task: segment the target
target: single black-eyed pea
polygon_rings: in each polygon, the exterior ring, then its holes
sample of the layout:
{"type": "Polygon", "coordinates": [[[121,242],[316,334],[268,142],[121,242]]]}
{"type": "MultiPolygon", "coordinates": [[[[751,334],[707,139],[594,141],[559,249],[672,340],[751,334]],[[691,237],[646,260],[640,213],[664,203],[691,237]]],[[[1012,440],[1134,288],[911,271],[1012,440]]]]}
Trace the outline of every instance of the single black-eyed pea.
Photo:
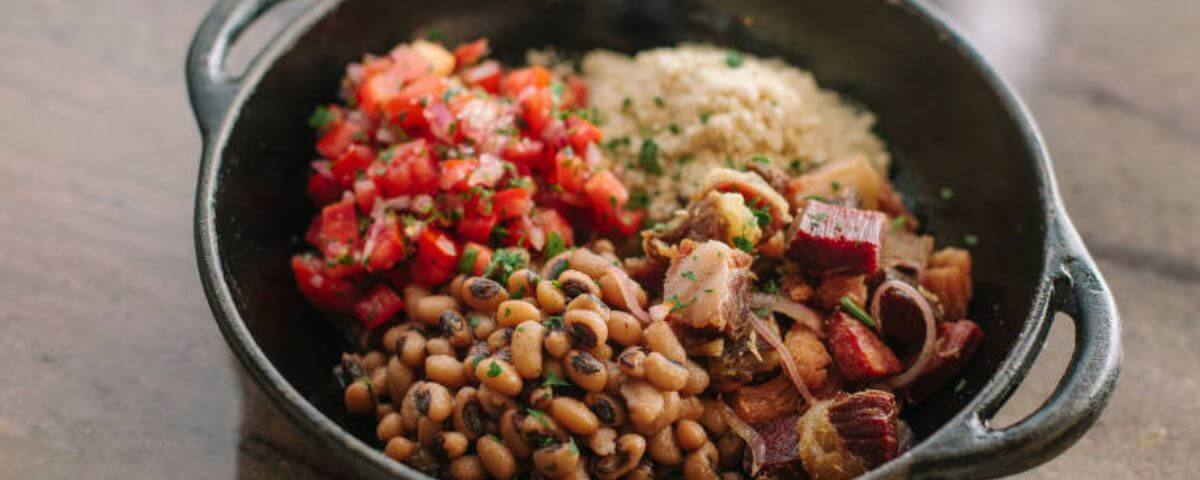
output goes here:
{"type": "Polygon", "coordinates": [[[681,398],[681,403],[679,411],[679,418],[682,420],[691,420],[699,422],[704,415],[705,407],[702,400],[696,396],[686,396],[681,398]]]}
{"type": "Polygon", "coordinates": [[[385,365],[388,357],[381,351],[373,350],[364,355],[361,360],[361,364],[364,370],[371,372],[385,365]]]}
{"type": "Polygon", "coordinates": [[[546,353],[555,358],[561,358],[571,349],[571,339],[569,334],[562,328],[555,328],[546,333],[544,340],[544,346],[546,353]]]}
{"type": "Polygon", "coordinates": [[[603,362],[606,362],[612,359],[613,355],[613,348],[607,343],[601,343],[595,347],[586,350],[594,357],[603,362]]]}
{"type": "Polygon", "coordinates": [[[541,386],[530,391],[528,404],[534,408],[540,410],[549,410],[551,402],[554,398],[553,390],[551,386],[541,386]]]}
{"type": "Polygon", "coordinates": [[[682,362],[686,361],[687,357],[686,351],[669,325],[664,320],[652,321],[644,330],[642,336],[643,344],[648,350],[662,353],[668,358],[677,362],[682,362]]]}
{"type": "Polygon", "coordinates": [[[385,455],[394,460],[401,462],[407,461],[417,450],[417,444],[407,438],[400,436],[395,436],[388,440],[384,450],[385,455]]]}
{"type": "Polygon", "coordinates": [[[443,431],[443,426],[441,422],[435,422],[426,417],[421,417],[418,421],[416,439],[423,449],[431,449],[438,434],[443,431]]]}
{"type": "Polygon", "coordinates": [[[607,382],[607,369],[603,363],[587,352],[572,350],[564,357],[564,367],[571,381],[585,390],[591,392],[600,392],[605,389],[607,382]]]}
{"type": "Polygon", "coordinates": [[[504,328],[499,328],[487,337],[487,344],[490,351],[493,352],[497,351],[509,345],[510,342],[515,329],[511,327],[506,327],[504,328]]]}
{"type": "Polygon", "coordinates": [[[516,326],[512,335],[510,348],[512,356],[512,362],[518,374],[525,379],[534,379],[540,377],[543,371],[543,348],[545,333],[545,328],[539,320],[526,320],[516,326]]]}
{"type": "Polygon", "coordinates": [[[470,444],[469,439],[462,433],[455,431],[440,431],[434,438],[430,446],[431,451],[438,456],[447,459],[453,459],[465,454],[470,444]]]}
{"type": "Polygon", "coordinates": [[[538,274],[529,269],[523,268],[511,273],[506,282],[508,290],[509,298],[516,299],[527,299],[536,297],[536,285],[541,279],[538,274]]]}
{"type": "Polygon", "coordinates": [[[372,370],[370,377],[372,393],[376,396],[377,401],[387,396],[389,392],[388,387],[388,380],[386,368],[379,367],[372,370]]]}
{"type": "Polygon", "coordinates": [[[663,391],[676,392],[683,388],[687,383],[689,376],[687,368],[681,363],[675,362],[658,352],[651,352],[646,358],[644,365],[646,379],[663,391]]]}
{"type": "Polygon", "coordinates": [[[601,427],[588,437],[588,446],[592,453],[598,456],[605,456],[610,455],[615,452],[615,443],[617,436],[617,432],[613,428],[607,427],[601,427]]]}
{"type": "Polygon", "coordinates": [[[604,362],[607,372],[608,379],[604,391],[606,393],[613,396],[620,396],[620,388],[625,377],[621,372],[616,362],[610,359],[610,360],[604,362]]]}
{"type": "Polygon", "coordinates": [[[692,395],[698,395],[704,392],[708,387],[710,383],[710,377],[706,369],[691,359],[687,359],[684,364],[688,372],[688,379],[685,385],[680,391],[681,395],[689,396],[692,395]]]}
{"type": "Polygon", "coordinates": [[[498,480],[507,480],[514,477],[518,469],[515,456],[499,438],[493,435],[485,435],[476,442],[476,451],[490,475],[498,480]]]}
{"type": "Polygon", "coordinates": [[[640,322],[633,316],[628,313],[614,309],[609,315],[607,323],[609,338],[623,346],[634,346],[640,344],[642,336],[642,327],[640,322]]]}
{"type": "Polygon", "coordinates": [[[485,339],[493,333],[498,327],[498,323],[494,317],[477,312],[472,311],[466,315],[466,319],[468,326],[471,330],[474,339],[485,339]]]}
{"type": "Polygon", "coordinates": [[[396,404],[388,403],[381,403],[376,406],[375,413],[375,417],[377,422],[387,415],[391,413],[398,413],[398,409],[396,404]]]}
{"type": "Polygon", "coordinates": [[[487,427],[487,422],[481,402],[479,401],[477,389],[468,386],[459,389],[456,393],[454,399],[454,408],[452,414],[452,424],[457,431],[465,435],[468,439],[473,441],[486,433],[487,427]]]}
{"type": "Polygon", "coordinates": [[[399,356],[394,356],[388,362],[386,367],[388,379],[387,385],[389,396],[393,402],[399,403],[403,399],[405,394],[414,382],[416,378],[416,373],[401,361],[399,356]]]}
{"type": "Polygon", "coordinates": [[[605,302],[595,295],[587,294],[583,294],[576,297],[569,302],[566,307],[566,311],[579,310],[588,310],[599,314],[602,318],[606,319],[611,312],[611,310],[605,302]]]}
{"type": "Polygon", "coordinates": [[[674,432],[676,443],[680,448],[686,451],[691,451],[702,447],[708,440],[707,435],[702,425],[698,421],[684,419],[677,422],[674,428],[674,432]]]}
{"type": "Polygon", "coordinates": [[[620,388],[620,392],[626,406],[630,421],[636,426],[652,427],[654,423],[664,412],[665,399],[663,393],[654,386],[642,379],[627,379],[620,388]]]}
{"type": "Polygon", "coordinates": [[[450,388],[458,388],[466,384],[467,380],[463,365],[454,356],[438,354],[439,355],[431,355],[427,357],[424,365],[426,377],[430,380],[450,388]]]}
{"type": "MultiPolygon", "coordinates": [[[[622,289],[622,283],[614,273],[609,272],[603,276],[599,277],[598,281],[601,292],[601,296],[606,303],[617,309],[624,310],[633,310],[626,300],[625,292],[622,289]]],[[[648,302],[647,296],[645,290],[638,285],[633,284],[634,291],[633,294],[639,306],[644,308],[648,302]]]]}
{"type": "Polygon", "coordinates": [[[723,406],[719,402],[721,401],[714,399],[705,399],[703,401],[705,409],[702,416],[699,421],[705,428],[709,434],[716,438],[720,438],[729,431],[729,427],[722,413],[723,406]]]}
{"type": "Polygon", "coordinates": [[[538,306],[544,311],[550,314],[558,314],[564,311],[567,300],[565,295],[560,288],[557,287],[553,281],[547,280],[542,280],[537,283],[536,290],[536,295],[538,306]]]}
{"type": "Polygon", "coordinates": [[[591,310],[577,309],[573,310],[568,309],[563,316],[564,326],[571,335],[576,345],[584,349],[591,349],[603,344],[608,340],[608,329],[605,321],[601,314],[591,310]]]}
{"type": "Polygon", "coordinates": [[[459,312],[452,310],[446,310],[439,318],[439,326],[442,334],[454,348],[463,348],[469,346],[473,340],[473,334],[468,325],[466,320],[459,312]]]}
{"type": "Polygon", "coordinates": [[[551,478],[556,478],[575,469],[580,459],[580,452],[578,448],[572,441],[568,443],[556,443],[536,449],[533,454],[533,465],[538,471],[551,478]]]}
{"type": "Polygon", "coordinates": [[[405,307],[406,317],[411,320],[415,320],[417,317],[416,312],[417,306],[421,299],[431,294],[428,289],[415,283],[408,283],[402,290],[402,294],[405,307]]]}
{"type": "Polygon", "coordinates": [[[407,366],[411,368],[417,368],[423,365],[426,354],[426,347],[427,339],[420,332],[414,331],[409,331],[400,335],[397,341],[397,354],[402,362],[407,366]]]}
{"type": "Polygon", "coordinates": [[[701,447],[688,453],[684,460],[682,469],[685,480],[720,480],[720,476],[717,470],[718,462],[718,456],[716,447],[709,441],[701,447]]]}
{"type": "Polygon", "coordinates": [[[670,466],[676,466],[683,462],[683,452],[680,447],[676,444],[675,437],[671,427],[668,426],[661,429],[647,438],[647,452],[652,460],[660,464],[670,466]]]}
{"type": "Polygon", "coordinates": [[[385,442],[394,437],[405,434],[400,414],[393,412],[383,417],[378,423],[376,427],[376,433],[378,438],[385,442]]]}
{"type": "Polygon", "coordinates": [[[539,273],[543,279],[552,281],[558,279],[558,276],[569,268],[569,264],[568,257],[572,254],[572,250],[567,250],[547,260],[539,273]]]}
{"type": "Polygon", "coordinates": [[[645,350],[639,346],[632,346],[627,348],[618,355],[616,362],[622,373],[633,378],[641,378],[645,376],[645,364],[648,356],[645,350]]]}
{"type": "Polygon", "coordinates": [[[426,351],[427,355],[448,355],[452,356],[455,354],[454,347],[451,345],[450,340],[444,337],[436,337],[430,338],[426,341],[426,351]]]}
{"type": "Polygon", "coordinates": [[[601,424],[610,427],[618,427],[624,424],[626,420],[625,408],[613,397],[605,393],[599,393],[589,392],[584,397],[584,403],[595,415],[601,424]]]}
{"type": "Polygon", "coordinates": [[[496,311],[497,322],[500,327],[513,327],[525,321],[533,321],[540,322],[542,319],[542,315],[538,307],[529,302],[520,300],[506,300],[499,305],[496,311]]]}
{"type": "Polygon", "coordinates": [[[600,426],[600,422],[596,415],[582,402],[576,399],[568,397],[558,397],[551,400],[549,412],[564,428],[577,435],[589,435],[597,430],[600,426]]]}
{"type": "Polygon", "coordinates": [[[615,453],[605,456],[593,458],[589,466],[589,473],[601,480],[614,480],[635,469],[639,464],[646,450],[646,441],[643,436],[633,433],[627,433],[622,435],[617,439],[615,453]]]}
{"type": "Polygon", "coordinates": [[[608,273],[609,269],[614,266],[608,259],[586,248],[577,248],[568,257],[568,264],[570,269],[579,271],[597,280],[608,273]]]}
{"type": "Polygon", "coordinates": [[[397,343],[401,335],[407,330],[402,325],[394,325],[386,330],[380,340],[381,345],[388,354],[394,354],[398,351],[396,349],[397,343]]]}
{"type": "Polygon", "coordinates": [[[580,295],[589,294],[599,297],[600,293],[599,286],[594,279],[584,273],[577,270],[567,270],[560,275],[558,279],[559,286],[567,300],[572,300],[580,295]]]}
{"type": "Polygon", "coordinates": [[[464,281],[462,288],[462,294],[465,303],[473,309],[483,312],[494,312],[501,303],[508,299],[508,294],[504,287],[495,281],[484,277],[471,277],[464,281]]]}
{"type": "Polygon", "coordinates": [[[503,441],[503,443],[516,458],[523,459],[529,458],[532,453],[532,447],[521,432],[518,424],[523,417],[515,406],[504,411],[500,418],[499,425],[500,436],[503,441]]]}
{"type": "Polygon", "coordinates": [[[468,276],[464,274],[457,274],[447,286],[447,293],[461,302],[465,299],[462,294],[462,288],[468,276]]]}
{"type": "Polygon", "coordinates": [[[449,476],[452,480],[485,480],[489,476],[485,466],[480,457],[476,455],[464,455],[456,458],[451,461],[448,468],[449,476]]]}
{"type": "Polygon", "coordinates": [[[507,362],[494,355],[480,362],[475,368],[475,374],[482,384],[489,389],[511,398],[521,392],[523,382],[513,366],[507,362]]]}
{"type": "Polygon", "coordinates": [[[368,414],[374,411],[376,404],[376,397],[368,379],[363,378],[355,381],[346,387],[344,394],[344,402],[349,412],[360,414],[368,414]]]}
{"type": "Polygon", "coordinates": [[[458,301],[454,297],[447,295],[429,295],[419,299],[415,308],[415,320],[428,325],[437,325],[439,319],[443,312],[450,310],[458,311],[459,307],[458,301]]]}

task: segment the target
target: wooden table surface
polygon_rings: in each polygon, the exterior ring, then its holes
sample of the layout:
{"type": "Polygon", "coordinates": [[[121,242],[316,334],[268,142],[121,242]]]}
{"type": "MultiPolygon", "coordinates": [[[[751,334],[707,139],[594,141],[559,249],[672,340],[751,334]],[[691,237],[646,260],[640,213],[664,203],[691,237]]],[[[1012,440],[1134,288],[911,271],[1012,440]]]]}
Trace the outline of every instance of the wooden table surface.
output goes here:
{"type": "MultiPolygon", "coordinates": [[[[0,366],[0,478],[329,478],[344,471],[294,432],[243,377],[213,323],[201,290],[193,256],[191,210],[200,143],[187,102],[182,69],[187,42],[207,8],[206,2],[175,0],[7,0],[0,3],[0,247],[0,366]]],[[[1113,0],[945,0],[939,2],[978,42],[984,52],[1018,87],[1039,121],[1050,146],[1067,206],[1115,291],[1125,324],[1125,371],[1111,406],[1089,433],[1069,452],[1024,476],[1028,478],[1192,478],[1200,468],[1200,389],[1199,376],[1200,248],[1200,153],[1200,10],[1194,0],[1123,1],[1113,0]]],[[[1055,327],[1042,360],[1001,417],[1014,421],[1037,406],[1053,388],[1072,351],[1069,321],[1055,327]]],[[[264,39],[295,6],[257,26],[250,36],[264,39]]]]}

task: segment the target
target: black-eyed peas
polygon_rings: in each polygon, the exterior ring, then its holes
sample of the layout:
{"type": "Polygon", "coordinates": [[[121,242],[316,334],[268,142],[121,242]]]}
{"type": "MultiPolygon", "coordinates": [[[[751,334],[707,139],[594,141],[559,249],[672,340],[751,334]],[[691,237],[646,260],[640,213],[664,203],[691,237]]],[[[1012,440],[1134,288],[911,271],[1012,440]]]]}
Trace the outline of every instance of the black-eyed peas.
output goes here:
{"type": "Polygon", "coordinates": [[[543,367],[543,347],[546,328],[538,320],[525,320],[515,327],[511,340],[511,346],[512,362],[518,374],[525,379],[536,379],[542,375],[543,367]]]}
{"type": "Polygon", "coordinates": [[[400,414],[393,412],[383,417],[378,423],[376,427],[376,433],[378,438],[385,442],[394,437],[401,435],[405,433],[400,414]]]}
{"type": "Polygon", "coordinates": [[[485,434],[487,430],[487,423],[481,402],[479,401],[477,389],[468,386],[460,389],[456,392],[454,400],[454,408],[452,414],[452,423],[456,431],[460,432],[470,440],[474,440],[485,434]]]}
{"type": "Polygon", "coordinates": [[[447,459],[453,459],[461,456],[465,454],[470,444],[469,439],[462,433],[455,431],[443,431],[435,435],[431,444],[430,448],[433,453],[438,456],[447,459]]]}
{"type": "Polygon", "coordinates": [[[513,272],[507,279],[507,286],[509,298],[516,299],[530,299],[536,297],[536,285],[542,278],[532,270],[523,268],[513,272]]]}
{"type": "Polygon", "coordinates": [[[589,392],[600,392],[604,390],[607,384],[607,370],[606,365],[587,352],[572,350],[564,357],[564,368],[572,382],[589,392]]]}
{"type": "Polygon", "coordinates": [[[593,457],[588,469],[589,473],[601,480],[612,480],[618,478],[635,469],[641,460],[646,450],[646,439],[640,435],[628,432],[617,439],[615,453],[605,456],[593,457]]]}
{"type": "Polygon", "coordinates": [[[686,451],[691,451],[702,447],[708,440],[707,435],[702,425],[698,421],[682,419],[675,424],[674,432],[676,444],[682,449],[686,451]]]}
{"type": "Polygon", "coordinates": [[[566,311],[577,310],[587,310],[592,311],[598,314],[607,321],[608,316],[612,310],[605,302],[595,295],[589,294],[583,294],[576,297],[569,302],[566,307],[566,311]]]}
{"type": "Polygon", "coordinates": [[[681,403],[679,411],[679,418],[682,420],[691,420],[699,422],[705,412],[705,407],[702,400],[696,396],[685,396],[681,398],[681,403]]]}
{"type": "Polygon", "coordinates": [[[598,254],[615,254],[615,246],[611,240],[600,238],[592,241],[589,247],[591,250],[598,254]]]}
{"type": "Polygon", "coordinates": [[[720,476],[717,470],[718,460],[717,449],[710,441],[699,448],[688,453],[684,460],[682,469],[685,480],[720,480],[720,476]]]}
{"type": "Polygon", "coordinates": [[[503,328],[499,328],[487,337],[487,344],[490,351],[495,352],[507,346],[510,342],[515,329],[512,327],[505,327],[503,328]]]}
{"type": "Polygon", "coordinates": [[[431,294],[428,289],[415,283],[411,283],[403,287],[402,291],[406,314],[407,319],[416,319],[416,308],[421,299],[431,294]]]}
{"type": "Polygon", "coordinates": [[[463,274],[459,274],[454,277],[447,287],[447,293],[460,301],[463,301],[462,290],[462,286],[464,285],[465,281],[469,277],[463,274]]]}
{"type": "Polygon", "coordinates": [[[397,413],[398,411],[395,404],[389,403],[382,403],[377,405],[375,411],[375,417],[377,422],[387,415],[391,413],[397,413]]]}
{"type": "Polygon", "coordinates": [[[486,388],[508,397],[516,396],[522,390],[523,382],[513,366],[507,362],[494,355],[480,362],[475,368],[475,375],[486,388]]]}
{"type": "Polygon", "coordinates": [[[651,384],[641,379],[629,379],[622,384],[620,392],[625,402],[630,420],[636,425],[652,425],[663,412],[665,400],[663,393],[651,384]]]}
{"type": "Polygon", "coordinates": [[[525,321],[534,321],[539,322],[543,319],[538,307],[529,302],[518,300],[508,300],[499,304],[496,313],[497,322],[500,327],[513,327],[525,321]]]}
{"type": "Polygon", "coordinates": [[[634,346],[640,344],[642,337],[642,327],[639,321],[633,316],[628,313],[618,310],[610,311],[607,322],[609,338],[622,346],[634,346]]]}
{"type": "Polygon", "coordinates": [[[592,310],[576,309],[568,309],[563,316],[564,326],[571,335],[576,346],[586,349],[592,349],[604,344],[608,338],[608,327],[602,315],[592,310]]]}
{"type": "Polygon", "coordinates": [[[515,456],[509,449],[498,437],[491,435],[485,435],[476,442],[476,451],[490,475],[498,480],[508,480],[514,477],[518,469],[515,456]]]}
{"type": "Polygon", "coordinates": [[[669,325],[665,321],[659,320],[650,323],[643,331],[643,343],[648,350],[662,353],[668,358],[677,362],[684,362],[687,358],[686,352],[684,348],[669,325]]]}
{"type": "Polygon", "coordinates": [[[417,444],[407,438],[400,436],[396,436],[388,440],[384,451],[385,455],[397,461],[402,462],[407,461],[417,450],[417,444]]]}
{"type": "Polygon", "coordinates": [[[433,421],[426,417],[421,417],[418,421],[416,432],[417,432],[416,439],[423,449],[430,449],[437,435],[443,431],[442,423],[433,421]]]}
{"type": "Polygon", "coordinates": [[[588,437],[588,447],[594,455],[605,456],[615,453],[615,443],[617,436],[617,431],[612,428],[606,427],[601,427],[588,437]]]}
{"type": "MultiPolygon", "coordinates": [[[[601,291],[601,296],[605,302],[614,307],[623,310],[631,310],[631,306],[626,302],[625,295],[622,289],[622,284],[614,274],[610,273],[606,274],[598,278],[599,287],[601,291]]],[[[645,290],[637,285],[634,293],[637,303],[642,307],[646,307],[648,300],[645,290]]]]}
{"type": "Polygon", "coordinates": [[[508,294],[504,287],[495,281],[484,277],[471,277],[464,281],[462,288],[462,294],[465,303],[473,309],[483,312],[493,312],[503,302],[508,299],[508,294]]]}
{"type": "Polygon", "coordinates": [[[550,441],[562,442],[568,440],[568,434],[550,415],[543,411],[528,408],[524,413],[518,411],[517,422],[518,429],[526,440],[535,444],[543,444],[550,441]]]}
{"type": "Polygon", "coordinates": [[[568,378],[566,371],[561,361],[554,359],[545,359],[543,367],[544,371],[544,376],[547,378],[556,377],[554,378],[564,379],[568,378]]]}
{"type": "Polygon", "coordinates": [[[722,412],[722,406],[718,403],[721,401],[714,399],[705,399],[703,402],[705,407],[703,414],[699,421],[714,438],[719,438],[729,431],[729,427],[722,412]]]}
{"type": "Polygon", "coordinates": [[[458,311],[459,307],[458,301],[454,297],[447,295],[430,295],[420,298],[417,302],[414,313],[414,319],[427,325],[436,325],[442,313],[448,310],[458,311]]]}
{"type": "Polygon", "coordinates": [[[371,390],[377,399],[382,399],[388,395],[388,380],[386,368],[375,368],[370,375],[371,390]]]}
{"type": "Polygon", "coordinates": [[[560,328],[556,328],[547,333],[544,340],[544,348],[549,355],[555,358],[562,358],[571,349],[571,342],[570,335],[564,330],[560,328]]]}
{"type": "Polygon", "coordinates": [[[687,384],[689,377],[688,369],[682,364],[671,360],[659,352],[655,351],[647,355],[644,366],[646,379],[663,391],[676,392],[680,390],[687,384]]]}
{"type": "Polygon", "coordinates": [[[396,325],[389,328],[382,336],[380,342],[385,351],[389,354],[397,354],[396,346],[401,335],[407,330],[400,325],[396,325]]]}
{"type": "Polygon", "coordinates": [[[454,356],[440,354],[436,355],[431,355],[427,357],[424,365],[426,377],[430,380],[450,388],[458,388],[466,384],[467,380],[463,365],[454,356]]]}
{"type": "Polygon", "coordinates": [[[586,248],[580,248],[575,250],[568,256],[568,265],[570,269],[579,271],[597,280],[608,273],[608,269],[613,266],[610,260],[586,248]]]}
{"type": "Polygon", "coordinates": [[[568,397],[558,397],[551,400],[549,412],[556,421],[572,433],[585,436],[594,433],[600,426],[600,422],[597,416],[582,402],[576,399],[568,397]]]}
{"type": "Polygon", "coordinates": [[[439,326],[442,334],[450,343],[453,348],[463,348],[469,346],[473,340],[473,334],[470,329],[465,318],[458,312],[454,310],[446,310],[439,318],[439,326]]]}
{"type": "Polygon", "coordinates": [[[569,268],[569,264],[568,259],[572,252],[566,251],[546,261],[539,273],[542,278],[550,281],[557,280],[562,272],[569,268]]]}
{"type": "Polygon", "coordinates": [[[623,374],[633,378],[643,378],[645,375],[645,363],[648,356],[644,348],[637,346],[632,346],[627,348],[617,357],[616,362],[620,370],[623,374]]]}
{"type": "Polygon", "coordinates": [[[613,348],[607,343],[602,343],[586,351],[594,357],[603,362],[606,362],[612,359],[613,355],[613,348]]]}
{"type": "Polygon", "coordinates": [[[527,459],[532,453],[532,449],[530,444],[521,432],[518,423],[523,417],[515,407],[505,410],[500,419],[499,424],[499,429],[501,438],[504,444],[516,458],[527,459]]]}
{"type": "Polygon", "coordinates": [[[485,466],[480,457],[473,455],[465,455],[454,459],[450,462],[448,470],[450,478],[454,480],[485,480],[488,476],[485,466]]]}
{"type": "Polygon", "coordinates": [[[662,465],[671,466],[676,466],[683,462],[683,452],[676,442],[674,433],[671,427],[667,426],[647,438],[647,454],[656,462],[662,465]]]}
{"type": "Polygon", "coordinates": [[[707,389],[710,383],[710,376],[705,368],[690,359],[688,359],[684,364],[688,372],[688,379],[686,384],[680,391],[681,395],[699,395],[707,389]]]}
{"type": "Polygon", "coordinates": [[[624,424],[626,419],[625,409],[620,402],[611,396],[605,393],[589,393],[584,396],[584,403],[595,415],[601,424],[610,427],[618,427],[624,424]]]}
{"type": "Polygon", "coordinates": [[[406,365],[401,361],[399,356],[393,356],[388,362],[386,367],[388,379],[387,387],[389,396],[393,402],[399,402],[414,382],[416,378],[415,373],[406,365]]]}
{"type": "Polygon", "coordinates": [[[348,411],[359,414],[365,414],[373,412],[376,406],[376,398],[368,379],[363,378],[355,381],[346,388],[344,394],[344,402],[348,411]]]}
{"type": "Polygon", "coordinates": [[[372,372],[378,368],[384,366],[386,363],[388,358],[383,352],[377,351],[371,351],[362,356],[361,364],[364,370],[368,372],[372,372]]]}
{"type": "Polygon", "coordinates": [[[449,339],[442,337],[435,337],[427,340],[426,343],[426,351],[427,355],[454,355],[455,353],[454,349],[449,339]]]}
{"type": "Polygon", "coordinates": [[[551,402],[554,399],[553,388],[549,386],[541,386],[530,391],[528,403],[532,408],[542,410],[549,410],[551,402]]]}
{"type": "Polygon", "coordinates": [[[559,275],[558,282],[563,294],[568,301],[580,295],[589,294],[599,297],[600,293],[599,286],[594,279],[582,272],[575,270],[568,270],[559,275]]]}
{"type": "Polygon", "coordinates": [[[574,470],[580,461],[580,452],[577,446],[572,442],[565,443],[555,443],[545,447],[538,448],[533,454],[533,466],[540,472],[550,478],[558,478],[574,470]]]}
{"type": "Polygon", "coordinates": [[[471,382],[478,383],[479,379],[475,377],[474,370],[478,363],[489,356],[491,351],[487,343],[482,341],[476,341],[468,348],[463,361],[463,365],[466,378],[471,382]]]}
{"type": "Polygon", "coordinates": [[[477,312],[468,312],[466,318],[468,326],[471,330],[473,338],[478,339],[485,339],[495,331],[498,327],[498,323],[494,317],[477,312]]]}
{"type": "Polygon", "coordinates": [[[567,299],[563,291],[550,280],[543,280],[537,283],[536,290],[537,303],[542,310],[550,314],[558,314],[565,310],[567,299]]]}
{"type": "Polygon", "coordinates": [[[631,422],[635,430],[644,435],[648,436],[673,423],[678,419],[679,410],[682,403],[677,391],[663,393],[663,408],[660,414],[654,421],[649,423],[636,422],[631,422]]]}
{"type": "Polygon", "coordinates": [[[416,331],[409,331],[400,335],[397,341],[397,354],[402,362],[407,366],[411,368],[416,368],[423,365],[426,354],[426,346],[427,340],[422,334],[416,331]]]}

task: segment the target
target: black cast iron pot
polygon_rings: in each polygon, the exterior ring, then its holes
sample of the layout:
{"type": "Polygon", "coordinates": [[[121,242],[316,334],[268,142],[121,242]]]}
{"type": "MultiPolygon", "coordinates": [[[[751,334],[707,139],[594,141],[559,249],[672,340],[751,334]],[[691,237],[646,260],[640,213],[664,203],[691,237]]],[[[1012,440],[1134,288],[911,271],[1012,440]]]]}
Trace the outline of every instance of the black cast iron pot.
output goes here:
{"type": "Polygon", "coordinates": [[[302,248],[298,239],[314,211],[302,190],[315,139],[305,120],[316,104],[333,100],[345,65],[367,52],[382,52],[422,30],[443,32],[449,44],[486,35],[502,60],[519,64],[525,49],[552,46],[568,52],[604,47],[628,52],[685,41],[709,42],[782,59],[814,72],[821,84],[855,99],[878,115],[878,130],[895,157],[897,185],[940,244],[962,244],[965,234],[979,238],[974,251],[977,294],[970,314],[986,331],[984,343],[957,388],[946,388],[928,402],[905,412],[919,439],[912,450],[869,474],[868,478],[915,477],[982,478],[1014,473],[1036,466],[1070,447],[1096,419],[1114,388],[1121,359],[1118,315],[1111,295],[1062,208],[1051,172],[1050,160],[1032,119],[1013,93],[941,15],[918,3],[893,0],[720,1],[716,0],[538,0],[478,1],[322,0],[297,18],[258,56],[243,76],[231,77],[223,67],[231,42],[275,0],[222,0],[202,23],[191,47],[187,68],[191,99],[204,140],[195,211],[195,239],[201,277],[217,323],[240,361],[283,412],[346,464],[365,476],[419,478],[420,474],[381,455],[370,424],[346,415],[330,372],[341,351],[354,347],[312,308],[293,285],[288,257],[302,248]],[[1069,367],[1050,400],[1025,420],[1001,430],[987,424],[1022,380],[1038,354],[1056,311],[1074,318],[1076,345],[1069,367]],[[938,198],[943,186],[958,192],[952,202],[938,198]]]}

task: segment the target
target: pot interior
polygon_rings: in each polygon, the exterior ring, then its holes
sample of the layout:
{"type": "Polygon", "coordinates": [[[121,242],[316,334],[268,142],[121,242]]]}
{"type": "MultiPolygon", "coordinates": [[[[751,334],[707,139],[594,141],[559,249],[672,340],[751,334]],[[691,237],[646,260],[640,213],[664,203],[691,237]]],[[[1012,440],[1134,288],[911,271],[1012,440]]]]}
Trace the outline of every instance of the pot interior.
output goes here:
{"type": "Polygon", "coordinates": [[[220,163],[214,203],[220,261],[241,315],[263,351],[287,380],[322,412],[366,442],[378,446],[372,425],[346,415],[331,370],[342,351],[352,347],[345,335],[308,304],[295,287],[288,258],[303,248],[301,237],[315,210],[305,196],[304,186],[315,139],[305,120],[317,104],[334,100],[345,65],[367,52],[382,53],[419,32],[433,32],[450,44],[487,35],[499,59],[519,64],[526,49],[550,47],[568,53],[600,47],[629,52],[686,41],[721,44],[764,56],[774,56],[814,72],[821,86],[836,90],[877,113],[877,132],[887,141],[894,159],[894,180],[927,231],[936,235],[939,245],[964,245],[964,236],[974,235],[976,296],[970,316],[984,327],[985,341],[959,385],[950,385],[925,404],[907,409],[905,415],[920,438],[949,420],[989,379],[1016,340],[1030,309],[1044,261],[1046,202],[1035,150],[1019,128],[1020,120],[964,52],[909,7],[876,0],[783,2],[634,0],[626,1],[426,1],[358,0],[336,6],[269,67],[233,125],[226,145],[216,152],[220,163]],[[941,198],[944,187],[956,193],[950,200],[941,198]]]}

